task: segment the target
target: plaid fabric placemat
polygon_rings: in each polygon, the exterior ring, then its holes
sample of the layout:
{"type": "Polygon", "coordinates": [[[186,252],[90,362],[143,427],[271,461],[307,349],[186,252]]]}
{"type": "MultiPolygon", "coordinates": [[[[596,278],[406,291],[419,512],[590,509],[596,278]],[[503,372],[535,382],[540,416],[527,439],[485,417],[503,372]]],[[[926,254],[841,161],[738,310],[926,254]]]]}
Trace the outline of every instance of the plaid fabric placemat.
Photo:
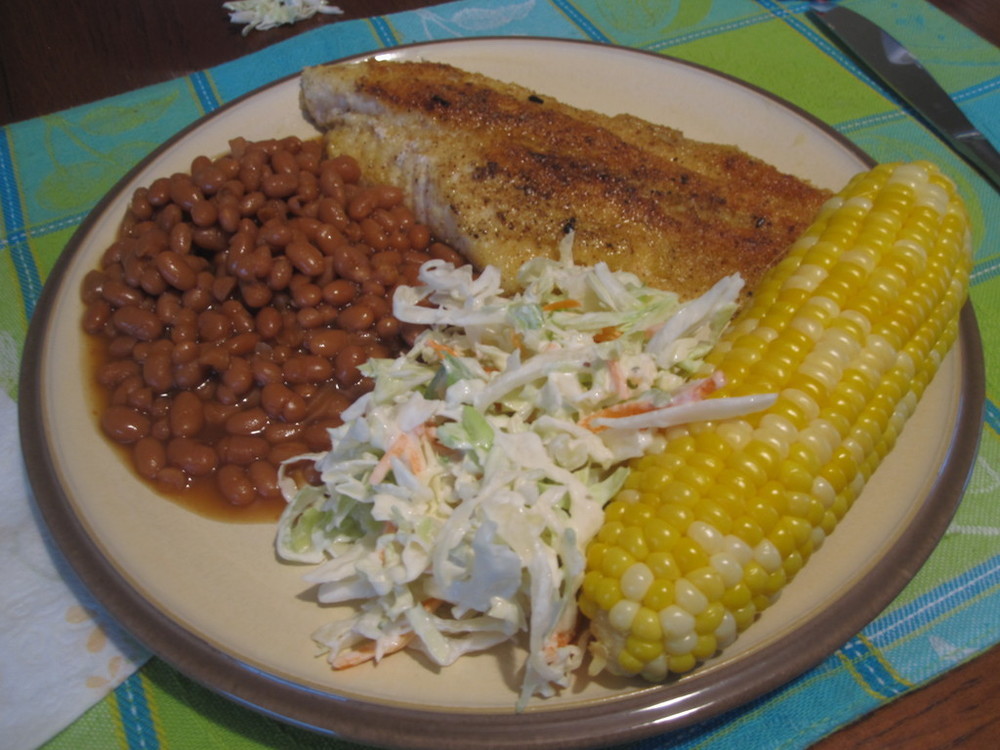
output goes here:
{"type": "MultiPolygon", "coordinates": [[[[35,302],[50,268],[89,209],[135,163],[182,127],[238,96],[310,64],[405,43],[486,35],[524,35],[587,39],[672,55],[737,76],[791,101],[837,129],[879,161],[930,159],[954,178],[969,206],[977,248],[971,295],[982,332],[987,365],[987,415],[979,457],[965,497],[950,528],[931,558],[897,600],[863,631],[820,665],[772,694],[710,722],[668,736],[635,743],[633,747],[789,748],[805,746],[999,642],[1000,634],[1000,442],[997,438],[1000,365],[992,352],[1000,352],[1000,255],[989,231],[998,227],[1000,197],[953,155],[896,100],[823,36],[806,16],[807,2],[692,0],[671,3],[598,0],[465,0],[411,12],[327,25],[228,64],[114,98],[0,129],[0,272],[6,291],[0,298],[0,386],[15,401],[18,358],[35,302]]],[[[353,746],[287,726],[217,697],[153,658],[46,744],[52,750],[92,748],[336,748],[353,746]]],[[[1000,144],[1000,56],[997,49],[928,4],[857,0],[848,4],[902,40],[932,71],[984,133],[1000,144]]]]}

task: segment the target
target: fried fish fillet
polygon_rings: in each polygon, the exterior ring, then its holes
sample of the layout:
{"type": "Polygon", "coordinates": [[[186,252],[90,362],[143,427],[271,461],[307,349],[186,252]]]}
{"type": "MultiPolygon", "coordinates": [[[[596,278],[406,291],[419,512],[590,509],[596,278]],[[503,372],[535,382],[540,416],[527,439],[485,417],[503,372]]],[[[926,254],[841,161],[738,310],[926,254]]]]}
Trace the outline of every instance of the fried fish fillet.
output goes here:
{"type": "Polygon", "coordinates": [[[732,147],[693,141],[678,131],[627,115],[608,116],[567,106],[546,95],[441,63],[371,61],[306,68],[301,79],[302,106],[315,124],[326,131],[329,150],[356,156],[367,178],[404,187],[420,220],[477,266],[497,265],[507,288],[513,288],[517,271],[525,260],[542,254],[555,258],[563,233],[574,229],[574,260],[585,265],[604,260],[614,269],[634,272],[648,284],[673,290],[684,299],[699,295],[725,274],[741,273],[749,290],[807,226],[829,194],[732,147]]]}

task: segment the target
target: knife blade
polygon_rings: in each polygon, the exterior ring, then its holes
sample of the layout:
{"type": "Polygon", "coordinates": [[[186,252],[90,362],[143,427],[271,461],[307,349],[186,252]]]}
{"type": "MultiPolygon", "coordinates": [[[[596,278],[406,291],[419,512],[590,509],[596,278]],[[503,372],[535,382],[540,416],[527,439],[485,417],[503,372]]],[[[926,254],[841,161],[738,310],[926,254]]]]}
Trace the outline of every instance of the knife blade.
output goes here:
{"type": "Polygon", "coordinates": [[[910,105],[913,109],[949,147],[975,168],[993,185],[994,189],[1000,191],[1000,153],[964,114],[948,94],[916,58],[893,36],[865,17],[845,7],[825,5],[810,12],[813,17],[834,39],[838,40],[873,73],[910,105]]]}

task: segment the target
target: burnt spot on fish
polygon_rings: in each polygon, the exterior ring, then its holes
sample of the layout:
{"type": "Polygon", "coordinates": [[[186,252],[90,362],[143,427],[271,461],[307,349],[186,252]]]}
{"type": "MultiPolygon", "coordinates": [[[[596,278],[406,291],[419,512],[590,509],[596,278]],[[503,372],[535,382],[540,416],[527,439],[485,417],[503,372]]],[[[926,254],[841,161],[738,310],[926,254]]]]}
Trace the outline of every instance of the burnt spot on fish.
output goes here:
{"type": "Polygon", "coordinates": [[[495,178],[498,174],[500,170],[498,163],[495,161],[489,160],[485,164],[474,167],[471,174],[472,179],[477,182],[482,182],[488,179],[495,178]]]}
{"type": "Polygon", "coordinates": [[[533,94],[528,97],[528,101],[539,104],[543,104],[544,100],[540,97],[534,94],[533,94]]]}

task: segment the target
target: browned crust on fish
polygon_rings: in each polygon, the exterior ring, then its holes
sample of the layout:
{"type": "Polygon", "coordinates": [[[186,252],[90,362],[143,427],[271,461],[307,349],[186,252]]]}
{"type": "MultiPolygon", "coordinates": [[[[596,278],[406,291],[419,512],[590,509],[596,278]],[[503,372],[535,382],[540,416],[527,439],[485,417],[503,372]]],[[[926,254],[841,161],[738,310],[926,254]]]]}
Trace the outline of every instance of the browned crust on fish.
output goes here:
{"type": "Polygon", "coordinates": [[[648,283],[673,290],[686,298],[701,294],[722,276],[739,271],[752,291],[760,277],[808,225],[829,193],[729,146],[697,142],[674,130],[627,115],[609,116],[564,105],[546,95],[435,62],[367,62],[307,69],[303,78],[303,104],[315,121],[326,129],[332,147],[350,153],[361,147],[363,172],[412,190],[429,190],[439,207],[423,211],[433,230],[479,265],[498,265],[509,287],[521,263],[537,254],[554,256],[564,230],[575,229],[574,256],[578,263],[607,262],[612,268],[632,271],[648,283]],[[416,171],[406,162],[424,160],[416,171]]]}

